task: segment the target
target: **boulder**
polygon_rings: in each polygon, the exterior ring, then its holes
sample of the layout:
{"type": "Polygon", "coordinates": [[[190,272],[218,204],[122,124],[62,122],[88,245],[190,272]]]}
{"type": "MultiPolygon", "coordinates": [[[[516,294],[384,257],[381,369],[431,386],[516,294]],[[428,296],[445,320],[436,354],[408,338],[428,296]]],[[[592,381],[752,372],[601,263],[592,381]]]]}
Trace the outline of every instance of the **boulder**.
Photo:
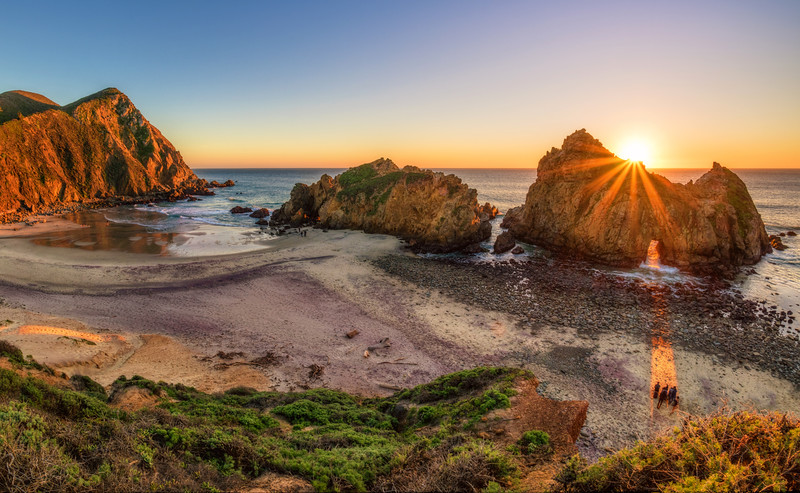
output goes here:
{"type": "Polygon", "coordinates": [[[270,222],[269,220],[265,218],[262,218],[255,222],[256,225],[265,226],[270,224],[270,222]]]}
{"type": "Polygon", "coordinates": [[[230,208],[230,213],[237,214],[250,213],[254,211],[251,208],[247,207],[236,206],[231,209],[230,208]]]}
{"type": "Polygon", "coordinates": [[[292,225],[319,224],[323,229],[351,229],[374,233],[391,234],[408,240],[408,244],[418,251],[437,252],[457,251],[469,245],[485,240],[492,234],[488,216],[477,202],[477,192],[461,182],[458,177],[410,166],[401,169],[390,160],[382,158],[372,162],[352,168],[337,176],[322,175],[319,181],[311,185],[297,184],[293,189],[289,200],[271,216],[274,223],[292,225]]]}
{"type": "Polygon", "coordinates": [[[480,206],[478,212],[482,218],[484,214],[488,220],[492,220],[496,217],[498,213],[498,209],[487,201],[484,205],[480,206]]]}
{"type": "Polygon", "coordinates": [[[525,251],[523,247],[519,246],[515,246],[511,251],[512,254],[516,255],[523,254],[525,251]]]}
{"type": "Polygon", "coordinates": [[[780,236],[774,235],[769,235],[770,246],[775,250],[782,251],[786,249],[786,247],[782,242],[782,240],[780,236]]]}
{"type": "Polygon", "coordinates": [[[661,263],[700,273],[730,273],[732,268],[755,263],[771,249],[762,220],[743,182],[732,172],[717,163],[695,183],[673,184],[662,176],[646,171],[642,163],[623,160],[615,155],[583,129],[567,137],[560,149],[552,148],[539,162],[536,181],[530,188],[522,207],[509,210],[502,224],[519,240],[611,265],[636,266],[645,260],[651,241],[656,240],[661,263]]]}
{"type": "Polygon", "coordinates": [[[498,236],[494,244],[493,253],[498,254],[504,253],[509,251],[513,249],[516,245],[515,240],[513,236],[510,232],[506,231],[498,236]]]}
{"type": "Polygon", "coordinates": [[[230,187],[235,186],[235,182],[233,180],[229,179],[228,179],[220,186],[225,187],[230,187]]]}
{"type": "Polygon", "coordinates": [[[269,216],[269,210],[266,208],[261,208],[252,212],[249,216],[250,217],[260,219],[264,218],[269,216]]]}
{"type": "Polygon", "coordinates": [[[486,248],[482,247],[480,243],[472,243],[474,244],[468,245],[461,250],[461,252],[467,254],[471,254],[484,253],[488,251],[486,248]]]}

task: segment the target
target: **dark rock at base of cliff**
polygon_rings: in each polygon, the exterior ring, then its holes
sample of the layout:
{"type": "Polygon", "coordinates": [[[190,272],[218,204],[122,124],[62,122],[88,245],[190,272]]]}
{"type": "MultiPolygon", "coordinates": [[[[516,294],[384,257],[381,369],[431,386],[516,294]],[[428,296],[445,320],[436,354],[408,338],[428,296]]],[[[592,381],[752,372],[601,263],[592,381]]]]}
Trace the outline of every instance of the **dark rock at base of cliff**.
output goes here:
{"type": "Polygon", "coordinates": [[[230,213],[235,214],[236,214],[250,213],[254,211],[251,208],[247,207],[236,206],[231,209],[230,208],[230,213]]]}
{"type": "Polygon", "coordinates": [[[516,244],[513,236],[510,232],[506,231],[498,236],[495,242],[493,249],[495,254],[499,254],[507,252],[514,248],[516,244]]]}
{"type": "Polygon", "coordinates": [[[461,252],[467,254],[471,254],[484,253],[488,251],[488,250],[480,245],[480,243],[475,243],[464,247],[461,251],[461,252]]]}
{"type": "Polygon", "coordinates": [[[519,246],[515,246],[511,251],[512,254],[516,255],[523,254],[525,251],[523,247],[519,246]]]}
{"type": "Polygon", "coordinates": [[[270,224],[270,221],[268,219],[262,218],[255,222],[256,225],[264,226],[270,224]]]}
{"type": "Polygon", "coordinates": [[[269,216],[269,210],[266,208],[261,208],[252,212],[249,216],[250,217],[260,219],[264,218],[269,216]]]}

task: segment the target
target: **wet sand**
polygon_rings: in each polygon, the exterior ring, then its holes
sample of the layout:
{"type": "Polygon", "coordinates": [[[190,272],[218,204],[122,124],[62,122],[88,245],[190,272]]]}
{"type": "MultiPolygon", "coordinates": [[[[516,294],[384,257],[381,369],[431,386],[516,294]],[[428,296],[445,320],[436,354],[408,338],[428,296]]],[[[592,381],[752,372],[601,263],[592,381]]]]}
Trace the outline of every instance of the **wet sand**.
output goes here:
{"type": "MultiPolygon", "coordinates": [[[[211,392],[239,385],[286,391],[325,386],[371,396],[391,394],[389,387],[408,387],[431,380],[442,374],[479,365],[522,366],[531,369],[542,383],[539,389],[546,397],[589,401],[589,412],[579,445],[591,459],[679,424],[681,412],[706,413],[727,402],[728,407],[789,410],[800,408],[793,383],[755,364],[745,365],[687,344],[673,342],[668,349],[659,344],[654,358],[653,339],[632,328],[653,323],[654,317],[607,289],[604,295],[631,326],[620,324],[619,330],[586,330],[585,318],[599,323],[610,315],[598,303],[576,296],[570,299],[547,296],[536,298],[547,317],[509,308],[505,303],[520,281],[499,270],[472,271],[415,258],[393,237],[348,231],[310,230],[307,237],[293,235],[275,238],[261,251],[202,257],[176,257],[37,246],[22,238],[0,239],[0,338],[8,339],[33,357],[69,374],[87,374],[106,385],[122,374],[196,386],[211,392]],[[650,388],[653,379],[675,374],[682,402],[679,411],[655,410],[650,388]],[[428,283],[381,264],[422,265],[428,283]],[[25,326],[55,327],[74,332],[24,331],[25,326]],[[366,351],[387,337],[391,345],[366,351]],[[458,285],[475,293],[467,296],[459,291],[458,285]],[[345,335],[355,329],[360,333],[351,339],[345,335]],[[432,285],[445,278],[450,284],[432,285]],[[453,272],[468,273],[462,280],[453,272]]],[[[671,328],[681,327],[676,319],[686,315],[667,311],[671,328]]],[[[583,275],[555,269],[552,275],[583,275]]]]}

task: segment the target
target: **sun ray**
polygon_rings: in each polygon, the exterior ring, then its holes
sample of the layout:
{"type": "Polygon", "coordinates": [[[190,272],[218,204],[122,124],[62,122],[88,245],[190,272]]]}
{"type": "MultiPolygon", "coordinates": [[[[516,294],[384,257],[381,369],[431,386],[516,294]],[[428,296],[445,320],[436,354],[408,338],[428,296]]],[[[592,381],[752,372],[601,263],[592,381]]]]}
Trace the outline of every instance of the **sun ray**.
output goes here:
{"type": "Polygon", "coordinates": [[[653,211],[656,220],[660,227],[662,234],[660,240],[674,236],[676,231],[676,224],[668,210],[667,210],[656,189],[649,174],[641,167],[636,167],[642,180],[644,190],[653,211]]]}
{"type": "Polygon", "coordinates": [[[616,172],[616,176],[608,190],[598,202],[594,208],[591,215],[595,216],[605,214],[607,210],[611,205],[622,187],[625,180],[632,170],[633,163],[628,162],[625,164],[621,164],[616,172]]]}

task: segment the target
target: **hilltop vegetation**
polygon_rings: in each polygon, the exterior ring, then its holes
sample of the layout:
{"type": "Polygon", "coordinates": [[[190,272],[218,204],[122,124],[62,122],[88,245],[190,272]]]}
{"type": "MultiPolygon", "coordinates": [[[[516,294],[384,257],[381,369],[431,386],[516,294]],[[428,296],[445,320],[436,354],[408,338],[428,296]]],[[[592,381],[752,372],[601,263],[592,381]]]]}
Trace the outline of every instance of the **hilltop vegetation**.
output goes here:
{"type": "Polygon", "coordinates": [[[800,491],[800,422],[795,418],[780,413],[760,414],[752,412],[728,413],[721,411],[708,416],[686,419],[681,427],[654,440],[623,450],[604,458],[591,467],[583,467],[579,457],[574,457],[558,477],[566,491],[584,492],[595,491],[661,491],[674,493],[685,492],[800,491]]]}
{"type": "MultiPolygon", "coordinates": [[[[182,385],[173,385],[137,377],[117,379],[108,391],[87,377],[64,378],[23,355],[18,349],[0,340],[0,486],[3,491],[230,491],[258,484],[272,491],[277,483],[258,483],[274,476],[295,487],[323,491],[524,491],[543,486],[531,482],[530,469],[554,457],[549,435],[536,429],[525,432],[514,442],[504,444],[474,431],[492,410],[506,408],[519,380],[533,378],[530,373],[518,369],[481,367],[454,373],[386,398],[365,399],[325,388],[283,394],[238,387],[213,396],[182,385]],[[119,402],[141,395],[150,396],[151,404],[131,413],[120,409],[119,402]]],[[[656,439],[613,454],[586,468],[579,455],[572,457],[556,476],[556,489],[564,491],[783,491],[800,489],[800,423],[784,414],[719,413],[707,417],[686,419],[682,427],[656,439]]]]}
{"type": "Polygon", "coordinates": [[[363,399],[325,388],[296,393],[259,392],[242,387],[217,395],[209,395],[185,386],[153,382],[139,377],[117,379],[108,397],[103,388],[84,376],[70,382],[52,376],[53,371],[22,358],[17,349],[4,344],[0,351],[15,368],[0,370],[0,455],[6,467],[0,468],[0,490],[53,491],[222,491],[239,487],[267,471],[298,476],[318,491],[416,490],[421,468],[431,489],[483,489],[492,484],[511,486],[519,468],[515,455],[469,433],[471,423],[495,408],[507,406],[516,379],[532,377],[521,369],[479,368],[453,374],[385,399],[363,399]],[[159,398],[156,406],[133,412],[121,411],[110,404],[130,392],[143,392],[159,398]],[[23,376],[24,371],[36,371],[34,376],[23,376]]]}

